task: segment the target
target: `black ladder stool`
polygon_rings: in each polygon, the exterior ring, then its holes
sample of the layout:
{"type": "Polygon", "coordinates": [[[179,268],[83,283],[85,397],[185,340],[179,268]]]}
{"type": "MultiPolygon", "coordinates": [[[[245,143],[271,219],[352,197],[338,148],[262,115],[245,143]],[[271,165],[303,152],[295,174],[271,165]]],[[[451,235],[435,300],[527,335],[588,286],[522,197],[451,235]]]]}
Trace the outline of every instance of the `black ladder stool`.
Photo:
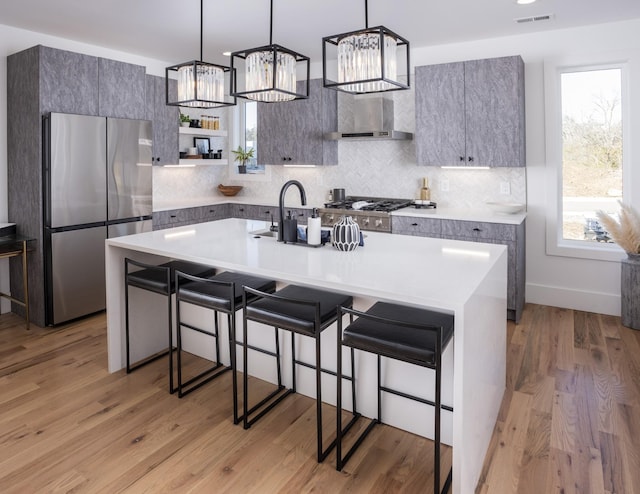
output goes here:
{"type": "MultiPolygon", "coordinates": [[[[335,438],[323,452],[322,427],[322,401],[321,378],[322,372],[334,375],[341,375],[321,368],[321,332],[335,322],[338,316],[338,306],[352,307],[353,300],[351,296],[295,285],[289,285],[271,295],[245,286],[243,329],[244,429],[248,428],[272,409],[288,395],[296,392],[296,364],[315,369],[316,377],[316,414],[317,436],[317,462],[322,462],[337,443],[335,438]],[[278,388],[250,409],[248,403],[248,349],[250,349],[276,357],[278,388]],[[275,353],[249,345],[247,337],[247,326],[248,320],[275,327],[275,353]],[[291,331],[291,348],[292,388],[287,389],[282,385],[280,359],[279,329],[291,331]],[[296,359],[295,340],[295,333],[315,339],[315,364],[310,364],[296,359]],[[257,297],[255,301],[250,301],[249,296],[257,297]]],[[[346,429],[356,421],[354,417],[346,429]]]]}
{"type": "Polygon", "coordinates": [[[168,354],[169,354],[169,393],[175,393],[173,370],[172,303],[171,297],[175,290],[175,270],[193,275],[205,277],[215,275],[215,269],[209,266],[185,261],[172,261],[159,265],[153,265],[125,258],[125,321],[126,355],[126,371],[129,373],[168,354]],[[134,287],[162,295],[167,297],[168,345],[168,349],[157,353],[132,364],[130,352],[129,295],[129,287],[134,287]],[[130,267],[138,270],[131,271],[130,267]]]}
{"type": "Polygon", "coordinates": [[[178,396],[182,397],[221,375],[228,370],[233,370],[233,400],[234,424],[239,423],[237,399],[237,375],[235,346],[236,340],[236,326],[235,315],[236,311],[242,308],[243,287],[247,286],[268,293],[273,293],[276,288],[276,281],[241,273],[225,272],[207,278],[199,277],[176,271],[176,281],[177,352],[178,384],[178,396]],[[182,357],[182,332],[183,328],[189,329],[214,338],[215,344],[215,364],[191,378],[183,382],[182,357]],[[182,320],[180,309],[181,302],[199,306],[214,311],[214,327],[213,332],[187,323],[182,320]],[[227,367],[220,363],[220,351],[218,342],[219,330],[218,312],[227,314],[227,324],[231,366],[227,367]]]}
{"type": "Polygon", "coordinates": [[[434,493],[447,492],[451,483],[452,471],[449,471],[444,487],[440,490],[440,425],[441,409],[453,411],[452,407],[441,405],[441,356],[452,337],[454,329],[454,316],[448,314],[389,303],[378,302],[365,312],[343,307],[339,308],[337,340],[337,372],[340,376],[342,369],[342,345],[377,355],[377,416],[360,435],[346,454],[342,455],[342,418],[341,379],[337,382],[337,428],[336,467],[339,472],[376,424],[381,423],[381,395],[383,391],[435,407],[434,442],[434,493]],[[411,395],[381,385],[381,357],[402,361],[435,370],[435,396],[433,401],[411,395]],[[358,318],[342,331],[342,314],[354,315],[358,318]]]}

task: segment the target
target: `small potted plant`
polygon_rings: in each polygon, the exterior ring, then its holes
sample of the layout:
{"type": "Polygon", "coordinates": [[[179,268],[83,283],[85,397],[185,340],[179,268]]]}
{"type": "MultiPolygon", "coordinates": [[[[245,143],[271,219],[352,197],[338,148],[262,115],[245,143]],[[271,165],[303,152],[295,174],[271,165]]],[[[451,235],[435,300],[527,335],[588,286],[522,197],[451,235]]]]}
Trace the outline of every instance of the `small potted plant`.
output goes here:
{"type": "Polygon", "coordinates": [[[190,119],[189,115],[186,115],[182,113],[180,113],[180,125],[183,127],[189,127],[191,119],[190,119]]]}
{"type": "Polygon", "coordinates": [[[236,155],[234,161],[240,162],[240,165],[238,165],[238,174],[246,174],[246,165],[249,160],[254,157],[254,149],[252,148],[244,149],[240,146],[238,146],[237,150],[231,150],[236,155]]]}

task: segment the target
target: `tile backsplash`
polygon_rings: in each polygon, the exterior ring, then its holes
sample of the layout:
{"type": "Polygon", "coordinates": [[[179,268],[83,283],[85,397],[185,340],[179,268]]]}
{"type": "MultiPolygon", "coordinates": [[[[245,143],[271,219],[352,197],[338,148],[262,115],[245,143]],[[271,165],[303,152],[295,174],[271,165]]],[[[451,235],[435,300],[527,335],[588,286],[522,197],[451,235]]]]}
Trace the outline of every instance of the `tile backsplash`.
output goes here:
{"type": "MultiPolygon", "coordinates": [[[[219,183],[238,184],[245,186],[237,198],[248,197],[270,203],[277,201],[279,191],[283,183],[290,179],[299,179],[306,188],[309,205],[320,205],[326,201],[330,189],[340,187],[346,190],[347,195],[354,195],[401,198],[418,198],[423,177],[428,177],[431,190],[431,198],[442,207],[485,209],[486,201],[504,201],[526,203],[526,168],[494,168],[486,170],[446,169],[435,167],[417,166],[415,158],[415,145],[413,141],[395,141],[373,140],[369,141],[339,141],[339,165],[310,168],[287,168],[280,166],[271,166],[270,179],[265,181],[240,181],[237,175],[229,177],[228,166],[207,166],[191,168],[154,168],[154,197],[161,198],[163,202],[182,201],[189,198],[221,197],[215,189],[219,183]],[[501,193],[501,186],[508,184],[509,194],[501,193]]],[[[414,93],[411,89],[406,91],[398,91],[386,96],[394,99],[395,129],[414,133],[414,93]]],[[[339,93],[339,130],[348,130],[354,97],[343,93],[339,93]]]]}

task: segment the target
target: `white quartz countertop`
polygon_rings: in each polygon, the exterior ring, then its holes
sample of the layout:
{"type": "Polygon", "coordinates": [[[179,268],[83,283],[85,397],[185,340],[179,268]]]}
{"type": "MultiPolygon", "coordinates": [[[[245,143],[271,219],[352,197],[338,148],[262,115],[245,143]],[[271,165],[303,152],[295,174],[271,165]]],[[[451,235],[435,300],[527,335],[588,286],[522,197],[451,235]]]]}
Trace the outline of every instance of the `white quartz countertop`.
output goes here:
{"type": "Polygon", "coordinates": [[[217,221],[108,239],[107,245],[212,265],[222,269],[250,273],[279,280],[412,305],[433,307],[452,311],[460,307],[483,280],[502,255],[506,256],[506,247],[500,245],[365,232],[365,245],[351,252],[340,252],[329,244],[318,248],[280,243],[274,237],[257,237],[249,232],[269,228],[266,222],[240,219],[227,219],[217,221]]]}
{"type": "MultiPolygon", "coordinates": [[[[413,207],[407,207],[391,213],[394,216],[427,217],[437,219],[444,219],[488,222],[492,223],[519,224],[526,219],[526,211],[515,214],[502,214],[494,212],[486,208],[476,209],[443,208],[429,209],[417,209],[413,207]]],[[[157,212],[162,211],[227,203],[275,206],[277,201],[265,199],[259,199],[248,197],[221,197],[213,197],[191,198],[178,201],[174,200],[165,202],[154,200],[153,210],[157,212]]],[[[298,207],[311,209],[315,207],[320,207],[324,205],[295,205],[295,201],[287,198],[287,207],[298,207]]]]}
{"type": "MultiPolygon", "coordinates": [[[[153,211],[157,212],[162,211],[179,209],[229,203],[232,204],[245,204],[256,205],[273,206],[277,205],[277,200],[271,200],[240,196],[236,197],[218,196],[220,197],[213,197],[191,198],[182,200],[160,201],[154,199],[153,206],[153,211]]],[[[306,208],[311,209],[315,207],[322,207],[322,205],[307,205],[303,206],[296,203],[296,197],[287,197],[287,207],[306,208]]]]}
{"type": "Polygon", "coordinates": [[[412,207],[408,207],[392,212],[392,216],[397,216],[420,217],[447,220],[477,221],[482,222],[510,224],[518,225],[524,221],[526,217],[526,212],[522,212],[514,214],[497,213],[487,209],[479,209],[475,210],[469,209],[442,208],[430,209],[419,209],[412,207]]]}

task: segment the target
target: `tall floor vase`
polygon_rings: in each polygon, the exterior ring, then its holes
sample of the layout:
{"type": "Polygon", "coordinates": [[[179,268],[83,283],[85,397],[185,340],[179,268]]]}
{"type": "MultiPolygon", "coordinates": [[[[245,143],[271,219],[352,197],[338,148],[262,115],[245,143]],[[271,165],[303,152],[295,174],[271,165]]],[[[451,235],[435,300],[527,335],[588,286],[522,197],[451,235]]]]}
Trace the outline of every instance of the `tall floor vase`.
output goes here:
{"type": "Polygon", "coordinates": [[[621,317],[623,325],[636,330],[640,330],[640,254],[628,254],[628,258],[621,260],[621,317]]]}

